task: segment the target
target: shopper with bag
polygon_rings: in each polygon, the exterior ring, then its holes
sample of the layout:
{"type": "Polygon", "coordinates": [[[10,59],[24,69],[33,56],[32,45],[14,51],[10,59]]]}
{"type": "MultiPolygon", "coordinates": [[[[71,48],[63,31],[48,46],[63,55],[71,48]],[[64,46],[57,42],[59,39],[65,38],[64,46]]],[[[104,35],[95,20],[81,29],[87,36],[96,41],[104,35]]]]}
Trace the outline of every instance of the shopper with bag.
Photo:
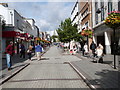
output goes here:
{"type": "Polygon", "coordinates": [[[40,60],[41,59],[42,47],[39,43],[37,45],[36,43],[35,50],[37,58],[37,60],[40,60]]]}

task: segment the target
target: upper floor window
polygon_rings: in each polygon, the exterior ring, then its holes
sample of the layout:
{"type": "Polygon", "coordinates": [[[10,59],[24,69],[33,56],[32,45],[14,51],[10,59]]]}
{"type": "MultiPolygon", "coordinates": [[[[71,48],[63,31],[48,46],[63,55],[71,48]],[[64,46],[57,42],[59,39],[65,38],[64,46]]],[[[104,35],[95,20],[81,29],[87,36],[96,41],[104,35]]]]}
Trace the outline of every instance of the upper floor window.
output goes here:
{"type": "Polygon", "coordinates": [[[82,14],[82,16],[86,15],[88,12],[88,7],[82,14]]]}
{"type": "Polygon", "coordinates": [[[120,0],[118,3],[118,11],[120,11],[120,0]]]}
{"type": "Polygon", "coordinates": [[[19,20],[17,20],[17,28],[19,28],[19,20]]]}
{"type": "Polygon", "coordinates": [[[112,2],[108,2],[108,12],[109,14],[112,10],[112,2]]]}
{"type": "Polygon", "coordinates": [[[104,19],[104,2],[101,2],[101,21],[105,20],[104,19]]]}
{"type": "Polygon", "coordinates": [[[88,28],[88,22],[85,23],[86,28],[88,28]]]}
{"type": "MultiPolygon", "coordinates": [[[[98,24],[98,14],[96,12],[95,15],[95,23],[98,24]]],[[[95,2],[95,12],[98,10],[98,2],[95,2]]]]}

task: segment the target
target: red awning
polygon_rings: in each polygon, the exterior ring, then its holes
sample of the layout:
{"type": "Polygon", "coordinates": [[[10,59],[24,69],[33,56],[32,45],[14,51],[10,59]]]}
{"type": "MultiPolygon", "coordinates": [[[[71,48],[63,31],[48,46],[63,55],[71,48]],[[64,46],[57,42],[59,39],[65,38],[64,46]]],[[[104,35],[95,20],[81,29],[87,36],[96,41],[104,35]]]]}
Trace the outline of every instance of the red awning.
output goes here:
{"type": "Polygon", "coordinates": [[[2,37],[16,37],[20,36],[20,32],[12,31],[2,31],[2,37]]]}
{"type": "Polygon", "coordinates": [[[30,34],[26,33],[22,33],[21,32],[20,37],[28,38],[28,35],[30,34]]]}

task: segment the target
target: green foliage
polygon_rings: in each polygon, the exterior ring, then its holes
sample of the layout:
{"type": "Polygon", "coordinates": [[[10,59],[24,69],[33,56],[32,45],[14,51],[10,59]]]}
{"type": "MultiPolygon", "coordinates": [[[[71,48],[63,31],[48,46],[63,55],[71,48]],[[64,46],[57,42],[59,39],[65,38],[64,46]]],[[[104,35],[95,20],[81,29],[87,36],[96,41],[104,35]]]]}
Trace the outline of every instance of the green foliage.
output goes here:
{"type": "Polygon", "coordinates": [[[54,39],[59,37],[55,35],[54,34],[51,38],[53,39],[53,42],[56,42],[56,39],[54,39]]]}
{"type": "Polygon", "coordinates": [[[57,38],[59,37],[55,35],[54,36],[53,34],[52,39],[57,38]]]}
{"type": "Polygon", "coordinates": [[[74,39],[74,40],[79,41],[81,40],[79,39],[83,37],[79,34],[78,35],[77,25],[76,24],[72,25],[72,22],[70,18],[67,18],[67,20],[66,18],[64,22],[60,22],[62,23],[60,24],[58,30],[57,28],[58,38],[61,42],[69,42],[74,39]]]}

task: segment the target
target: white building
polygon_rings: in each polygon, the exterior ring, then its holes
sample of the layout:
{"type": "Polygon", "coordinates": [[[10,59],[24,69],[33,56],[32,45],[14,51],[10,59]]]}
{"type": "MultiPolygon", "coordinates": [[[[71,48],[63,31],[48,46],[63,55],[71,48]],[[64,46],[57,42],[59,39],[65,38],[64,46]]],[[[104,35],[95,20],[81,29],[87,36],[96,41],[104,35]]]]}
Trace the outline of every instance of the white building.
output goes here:
{"type": "Polygon", "coordinates": [[[76,24],[78,25],[78,27],[77,27],[79,31],[80,27],[79,27],[78,23],[79,25],[78,20],[78,0],[77,0],[75,4],[71,13],[71,20],[73,25],[76,24]]]}
{"type": "Polygon", "coordinates": [[[38,35],[38,28],[36,28],[35,21],[34,19],[30,18],[26,18],[27,22],[31,25],[32,29],[30,30],[27,29],[28,33],[34,36],[35,37],[39,36],[38,35]]]}
{"type": "MultiPolygon", "coordinates": [[[[110,12],[115,10],[116,11],[120,10],[120,1],[118,0],[119,2],[116,1],[116,2],[113,0],[103,0],[103,2],[98,1],[100,2],[95,1],[97,0],[92,0],[92,18],[93,16],[92,20],[93,22],[94,36],[94,40],[97,44],[101,43],[104,47],[104,53],[109,54],[111,54],[112,53],[114,48],[113,47],[113,31],[112,29],[107,27],[104,23],[105,18],[109,15],[107,14],[110,13],[110,12]],[[102,12],[98,14],[98,13],[95,12],[99,9],[100,11],[102,12]]],[[[118,43],[118,42],[120,39],[120,30],[117,29],[116,32],[116,38],[115,38],[117,45],[118,43]]]]}
{"type": "Polygon", "coordinates": [[[20,39],[23,40],[24,45],[25,43],[26,49],[30,43],[30,42],[27,41],[28,37],[28,35],[32,35],[36,37],[37,35],[37,31],[34,25],[35,23],[36,22],[32,19],[29,19],[29,20],[20,15],[15,9],[10,9],[9,7],[5,7],[2,5],[0,5],[0,15],[4,16],[4,20],[6,21],[6,26],[3,32],[2,38],[2,42],[3,46],[2,45],[3,51],[4,52],[6,47],[9,43],[9,41],[13,41],[14,42],[16,47],[15,48],[15,49],[18,54],[19,50],[19,41],[20,39]]]}

